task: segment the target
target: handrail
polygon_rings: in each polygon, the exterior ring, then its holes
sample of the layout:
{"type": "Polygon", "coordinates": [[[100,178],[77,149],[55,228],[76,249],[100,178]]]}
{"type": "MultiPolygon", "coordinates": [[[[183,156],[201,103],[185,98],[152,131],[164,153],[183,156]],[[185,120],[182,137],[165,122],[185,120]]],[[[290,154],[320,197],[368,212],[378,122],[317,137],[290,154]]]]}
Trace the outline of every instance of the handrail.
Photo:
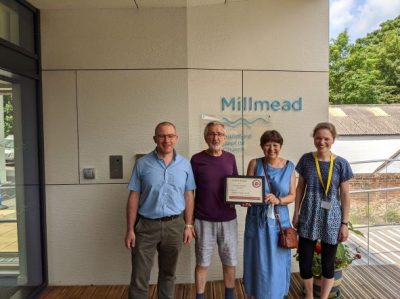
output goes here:
{"type": "Polygon", "coordinates": [[[350,194],[357,193],[365,193],[374,192],[387,191],[400,190],[400,187],[389,187],[385,188],[381,188],[371,189],[353,190],[350,190],[350,194]]]}
{"type": "MultiPolygon", "coordinates": [[[[367,241],[367,249],[366,247],[367,253],[367,263],[369,266],[370,262],[370,226],[371,228],[370,221],[370,193],[376,192],[400,190],[400,187],[388,187],[384,188],[365,189],[359,190],[350,190],[350,194],[368,193],[367,194],[367,200],[368,204],[367,215],[367,225],[366,223],[367,233],[366,231],[367,238],[366,243],[367,241]]],[[[370,162],[381,161],[400,161],[400,159],[386,159],[382,160],[370,160],[370,162]]],[[[356,163],[358,162],[354,162],[352,163],[356,163]]]]}
{"type": "Polygon", "coordinates": [[[399,161],[400,163],[400,159],[376,159],[372,160],[368,160],[354,161],[348,163],[353,164],[361,164],[368,163],[381,162],[385,161],[386,162],[392,162],[399,161]]]}
{"type": "Polygon", "coordinates": [[[0,185],[0,189],[2,190],[7,189],[14,189],[17,187],[15,185],[11,186],[8,186],[0,185]]]}

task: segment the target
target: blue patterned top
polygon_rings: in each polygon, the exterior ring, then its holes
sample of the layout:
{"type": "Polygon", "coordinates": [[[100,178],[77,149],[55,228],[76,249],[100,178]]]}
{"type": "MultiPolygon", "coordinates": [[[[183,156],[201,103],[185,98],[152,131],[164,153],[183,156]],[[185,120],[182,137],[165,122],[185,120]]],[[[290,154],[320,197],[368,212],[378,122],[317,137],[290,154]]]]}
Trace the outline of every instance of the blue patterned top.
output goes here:
{"type": "MultiPolygon", "coordinates": [[[[326,243],[334,245],[338,243],[338,236],[340,228],[342,216],[340,194],[340,184],[352,178],[353,173],[347,160],[339,156],[335,156],[332,179],[327,198],[325,199],[325,192],[319,180],[314,160],[313,153],[306,153],[301,158],[296,167],[296,171],[304,178],[306,188],[300,211],[298,229],[298,236],[312,240],[321,240],[326,243]],[[332,206],[329,210],[321,208],[321,202],[323,199],[331,202],[332,206]]],[[[326,185],[330,161],[319,161],[319,163],[324,184],[326,185]]]]}

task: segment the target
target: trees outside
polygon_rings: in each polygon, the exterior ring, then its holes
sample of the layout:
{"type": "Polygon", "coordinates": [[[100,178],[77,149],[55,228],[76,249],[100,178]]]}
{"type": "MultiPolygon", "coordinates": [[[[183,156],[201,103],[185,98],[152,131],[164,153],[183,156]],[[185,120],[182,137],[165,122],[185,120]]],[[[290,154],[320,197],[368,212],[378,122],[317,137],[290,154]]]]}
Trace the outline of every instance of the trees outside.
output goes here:
{"type": "Polygon", "coordinates": [[[10,95],[6,95],[3,97],[4,113],[4,136],[7,136],[13,134],[13,107],[12,96],[10,95]]]}
{"type": "Polygon", "coordinates": [[[337,38],[332,40],[330,44],[329,71],[329,98],[330,104],[377,104],[400,103],[400,15],[396,18],[385,22],[380,25],[380,29],[366,35],[366,37],[358,39],[354,44],[350,43],[347,30],[339,34],[337,38]]]}

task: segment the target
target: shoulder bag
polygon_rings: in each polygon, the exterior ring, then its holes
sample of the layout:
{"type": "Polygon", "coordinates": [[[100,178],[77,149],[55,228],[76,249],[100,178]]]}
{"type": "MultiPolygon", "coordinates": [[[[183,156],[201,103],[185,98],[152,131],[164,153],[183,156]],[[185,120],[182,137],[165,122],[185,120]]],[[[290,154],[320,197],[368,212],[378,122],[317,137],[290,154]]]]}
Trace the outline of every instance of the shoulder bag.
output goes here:
{"type": "MultiPolygon", "coordinates": [[[[282,248],[290,249],[294,249],[298,247],[298,241],[297,232],[293,227],[283,228],[280,221],[280,218],[278,210],[276,206],[274,206],[275,217],[278,223],[279,227],[279,231],[278,246],[282,248]]],[[[270,192],[274,194],[272,190],[272,185],[271,185],[269,176],[267,173],[267,169],[268,165],[265,165],[263,161],[261,159],[261,163],[262,163],[265,176],[270,192]]]]}

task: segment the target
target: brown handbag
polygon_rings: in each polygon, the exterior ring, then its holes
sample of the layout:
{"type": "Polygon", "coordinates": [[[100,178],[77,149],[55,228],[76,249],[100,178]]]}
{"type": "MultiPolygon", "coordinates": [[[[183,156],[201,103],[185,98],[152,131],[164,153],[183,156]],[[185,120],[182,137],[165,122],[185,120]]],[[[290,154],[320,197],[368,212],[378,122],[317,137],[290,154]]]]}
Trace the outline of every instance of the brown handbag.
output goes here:
{"type": "MultiPolygon", "coordinates": [[[[282,248],[290,249],[294,249],[298,247],[298,239],[297,232],[293,227],[283,228],[281,224],[280,219],[279,213],[276,206],[274,206],[274,209],[275,217],[277,220],[279,227],[279,231],[278,246],[282,248]]],[[[264,163],[261,159],[261,163],[262,163],[265,176],[270,192],[273,193],[271,184],[269,180],[270,179],[267,173],[266,167],[269,167],[267,166],[265,167],[264,163]]]]}
{"type": "Polygon", "coordinates": [[[283,228],[281,225],[279,214],[276,208],[274,206],[275,216],[278,222],[279,228],[279,234],[278,245],[283,248],[292,249],[294,249],[298,247],[298,239],[297,232],[293,227],[283,228]]]}

